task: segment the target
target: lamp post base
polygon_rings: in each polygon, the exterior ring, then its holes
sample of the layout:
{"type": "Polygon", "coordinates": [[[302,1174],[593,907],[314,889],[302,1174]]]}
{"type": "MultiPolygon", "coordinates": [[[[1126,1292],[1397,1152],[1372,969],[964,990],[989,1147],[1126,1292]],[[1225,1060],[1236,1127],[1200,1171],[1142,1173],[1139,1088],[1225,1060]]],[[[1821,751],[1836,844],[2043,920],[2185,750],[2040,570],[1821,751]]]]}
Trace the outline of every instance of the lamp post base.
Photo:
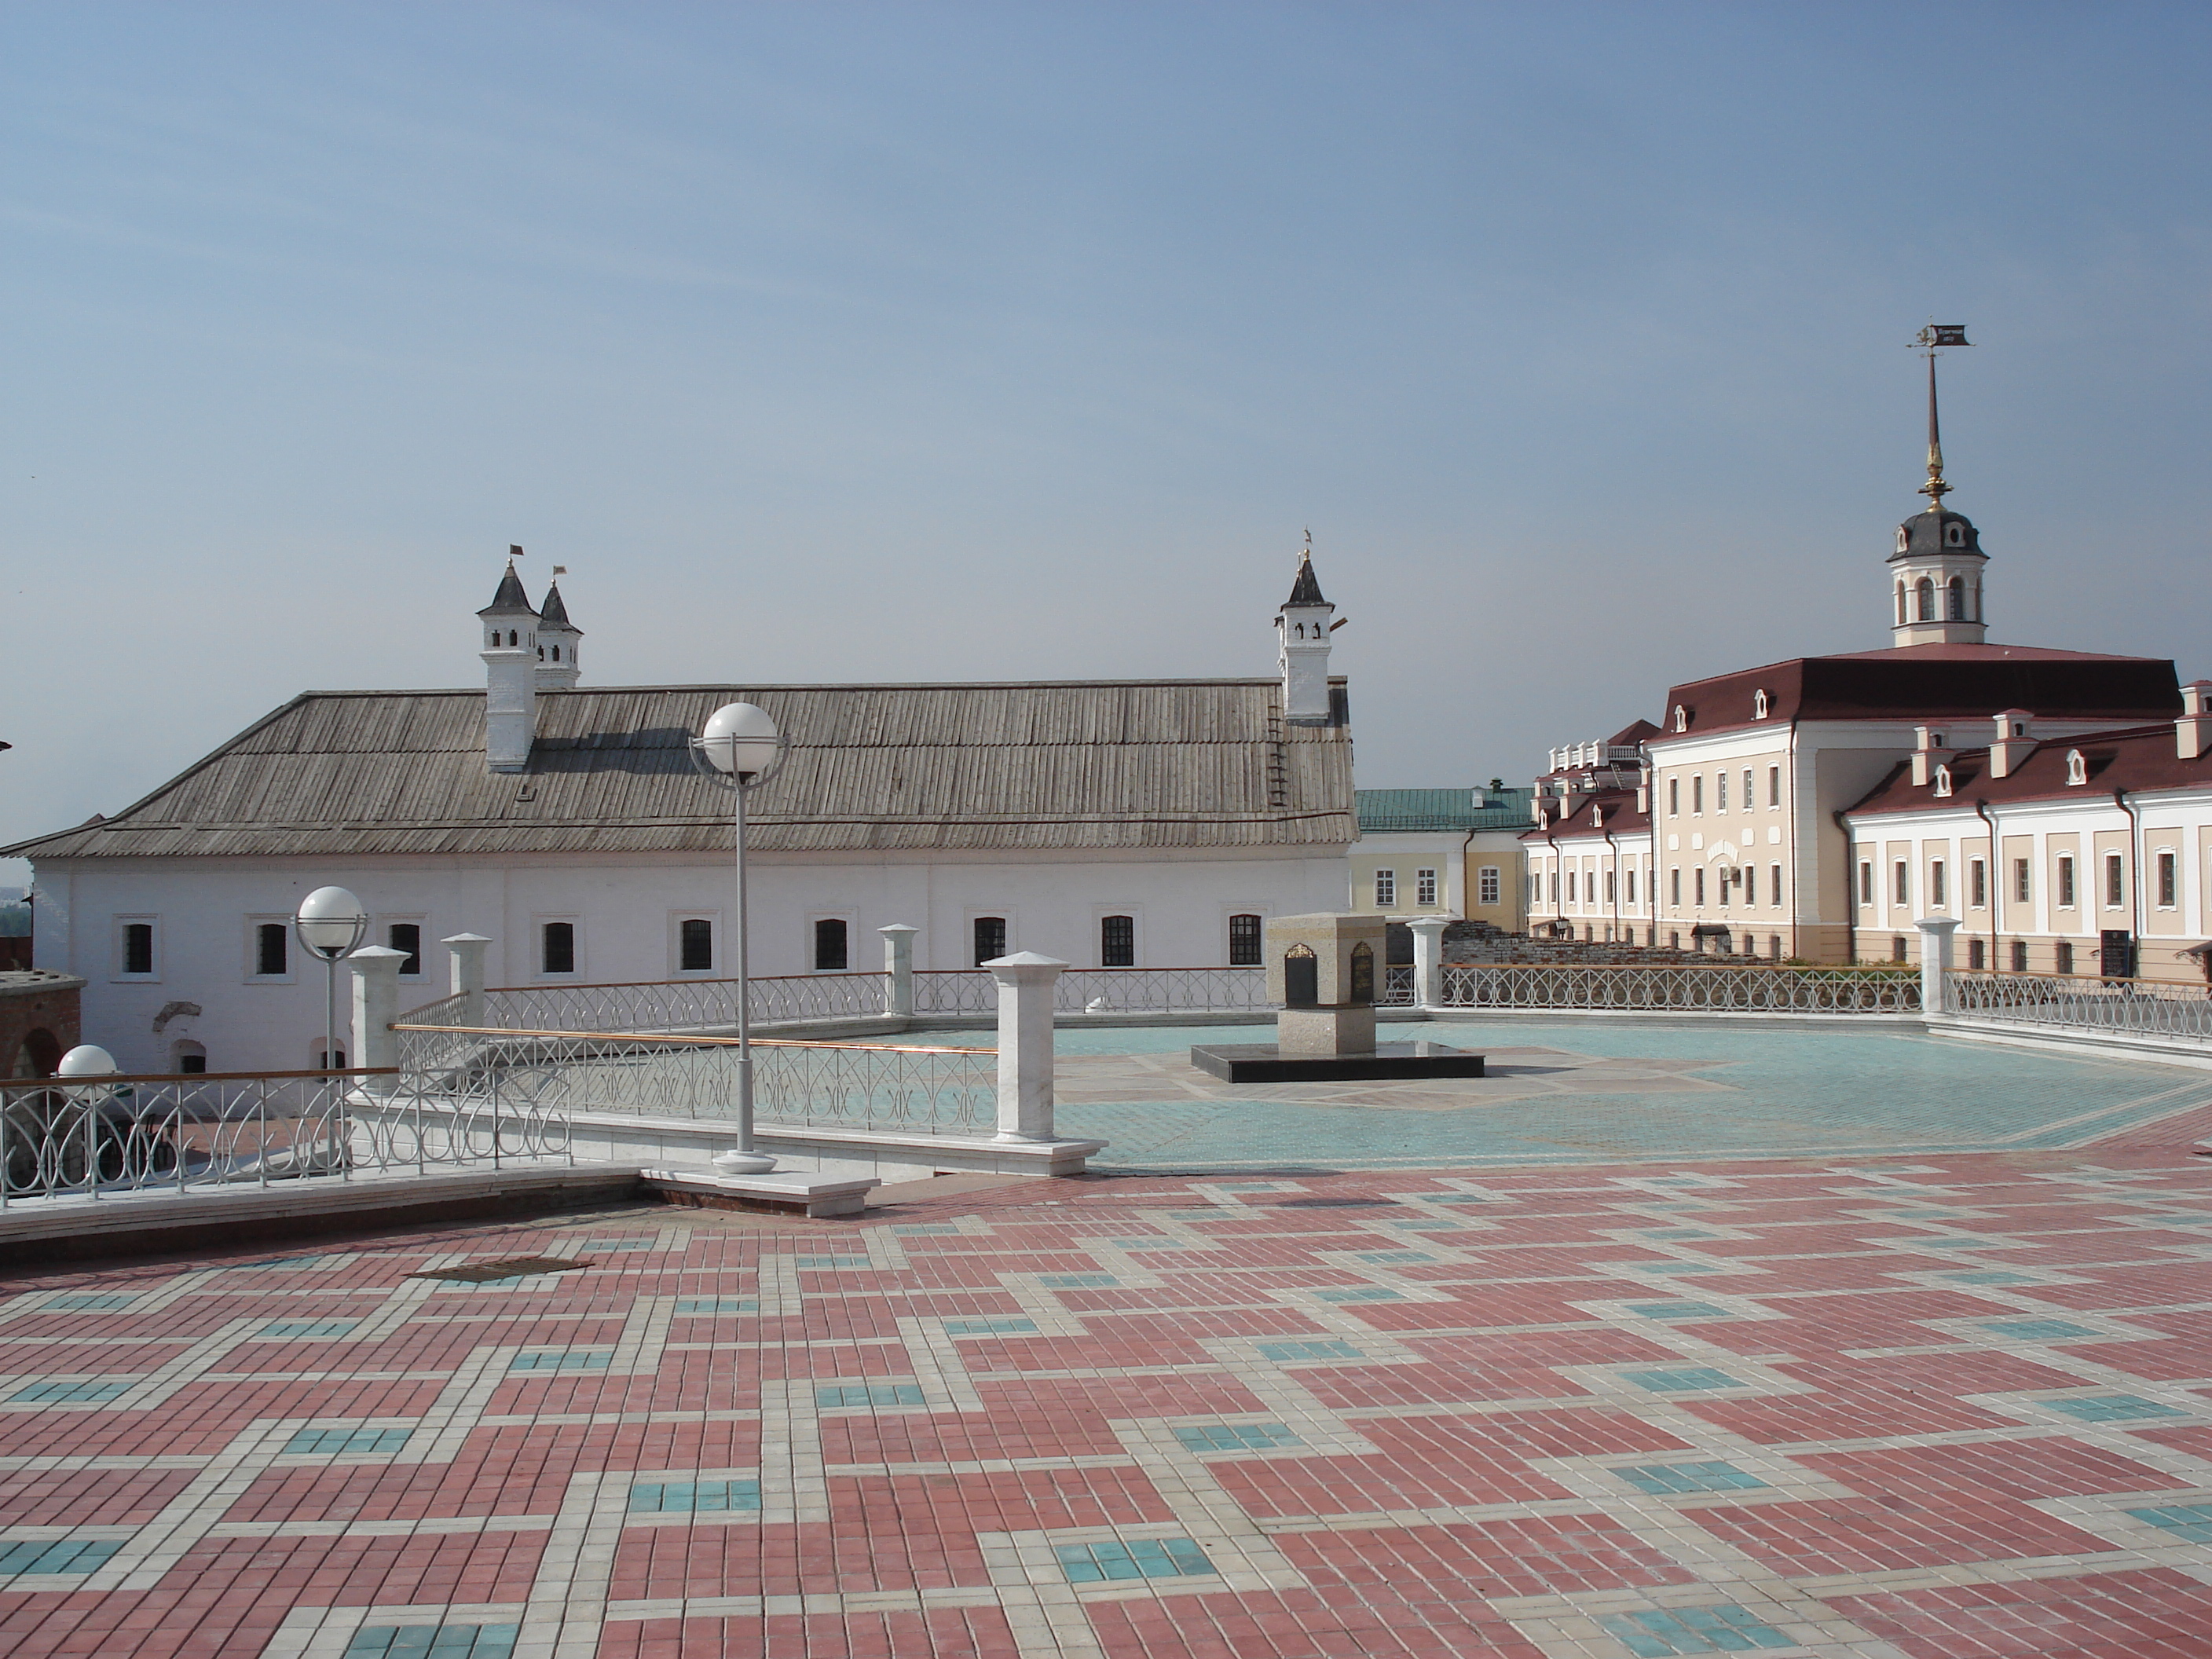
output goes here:
{"type": "Polygon", "coordinates": [[[776,1160],[774,1156],[756,1151],[744,1151],[733,1149],[717,1155],[710,1160],[716,1170],[726,1175],[757,1175],[769,1172],[775,1169],[776,1160]]]}

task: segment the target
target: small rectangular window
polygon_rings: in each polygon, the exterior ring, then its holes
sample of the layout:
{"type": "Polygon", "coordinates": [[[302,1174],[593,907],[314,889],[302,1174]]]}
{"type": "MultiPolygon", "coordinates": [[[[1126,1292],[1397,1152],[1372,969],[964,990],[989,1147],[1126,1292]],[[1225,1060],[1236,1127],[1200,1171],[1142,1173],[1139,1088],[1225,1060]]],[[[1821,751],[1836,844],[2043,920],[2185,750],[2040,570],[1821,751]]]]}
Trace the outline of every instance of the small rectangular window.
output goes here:
{"type": "Polygon", "coordinates": [[[2026,902],[2031,899],[2032,890],[2031,864],[2029,859],[2021,858],[2014,860],[2014,896],[2016,902],[2026,902]]]}
{"type": "Polygon", "coordinates": [[[1262,918],[1255,914],[1237,914],[1231,916],[1228,922],[1229,964],[1232,966],[1263,966],[1262,945],[1262,918]]]}
{"type": "Polygon", "coordinates": [[[1395,871],[1389,869],[1379,869],[1375,872],[1374,885],[1374,902],[1377,908],[1394,908],[1396,903],[1395,871]]]}
{"type": "Polygon", "coordinates": [[[1729,775],[1724,770],[1716,774],[1715,808],[1716,813],[1725,813],[1728,810],[1729,787],[1729,775]]]}
{"type": "Polygon", "coordinates": [[[1931,908],[1941,908],[1947,905],[1947,868],[1944,860],[1931,860],[1929,873],[1929,903],[1931,908]]]}
{"type": "Polygon", "coordinates": [[[1484,866],[1478,871],[1478,903],[1486,906],[1495,906],[1500,902],[1502,887],[1499,869],[1494,866],[1484,866]]]}
{"type": "Polygon", "coordinates": [[[1747,767],[1742,772],[1742,809],[1747,811],[1752,809],[1753,802],[1753,770],[1747,767]]]}
{"type": "Polygon", "coordinates": [[[2176,856],[2172,851],[2160,851],[2155,856],[2157,903],[2162,908],[2173,908],[2178,903],[2178,871],[2176,856]]]}
{"type": "Polygon", "coordinates": [[[1416,904],[1423,908],[1434,908],[1437,903],[1437,872],[1433,869],[1418,869],[1416,872],[1416,904]]]}
{"type": "Polygon", "coordinates": [[[1560,874],[1559,869],[1555,864],[1548,869],[1549,902],[1554,908],[1559,904],[1560,888],[1560,874]]]}
{"type": "Polygon", "coordinates": [[[1007,932],[1006,918],[999,916],[976,916],[973,923],[974,965],[980,966],[986,963],[1003,957],[1006,954],[1007,932]]]}
{"type": "Polygon", "coordinates": [[[541,973],[547,975],[568,975],[575,972],[575,924],[567,921],[550,921],[542,925],[541,973]]]}
{"type": "Polygon", "coordinates": [[[2070,975],[2075,971],[2074,945],[2069,941],[2060,940],[2055,947],[2055,969],[2060,975],[2070,975]]]}
{"type": "Polygon", "coordinates": [[[154,928],[150,922],[130,922],[122,926],[120,944],[121,973],[132,975],[150,975],[154,971],[154,928]]]}
{"type": "Polygon", "coordinates": [[[1968,943],[1968,957],[1967,966],[1970,970],[1979,971],[1985,967],[1984,942],[1979,939],[1972,939],[1968,943]]]}
{"type": "Polygon", "coordinates": [[[1702,775],[1693,775],[1692,781],[1692,811],[1693,815],[1702,814],[1704,808],[1704,780],[1702,775]]]}
{"type": "Polygon", "coordinates": [[[1778,907],[1783,903],[1783,866],[1778,863],[1770,866],[1769,902],[1771,906],[1778,907]]]}
{"type": "Polygon", "coordinates": [[[849,968],[849,940],[848,922],[843,918],[820,918],[815,921],[813,928],[813,967],[817,971],[843,972],[849,968]]]}
{"type": "Polygon", "coordinates": [[[1571,867],[1567,870],[1565,877],[1567,902],[1570,905],[1577,902],[1577,871],[1571,867]]]}
{"type": "Polygon", "coordinates": [[[1858,866],[1859,876],[1859,903],[1863,906],[1871,906],[1874,902],[1874,883],[1871,860],[1862,860],[1858,866]]]}
{"type": "Polygon", "coordinates": [[[1672,866],[1669,872],[1670,904],[1679,907],[1683,900],[1680,866],[1672,866]]]}
{"type": "Polygon", "coordinates": [[[1987,888],[1987,868],[1984,860],[1978,859],[1970,861],[1969,872],[1969,904],[1975,908],[1985,908],[1988,902],[1987,888]]]}
{"type": "Polygon", "coordinates": [[[1892,962],[1900,963],[1905,963],[1908,959],[1907,940],[1903,936],[1895,936],[1892,941],[1892,962]]]}
{"type": "Polygon", "coordinates": [[[1626,901],[1628,905],[1634,906],[1637,902],[1637,870],[1632,866],[1625,872],[1626,882],[1626,901]]]}
{"type": "Polygon", "coordinates": [[[1668,783],[1668,815],[1673,817],[1680,815],[1680,780],[1676,777],[1669,777],[1668,783]]]}
{"type": "Polygon", "coordinates": [[[1781,806],[1781,768],[1778,763],[1768,768],[1768,805],[1771,807],[1781,806]]]}
{"type": "Polygon", "coordinates": [[[1111,915],[1100,918],[1100,963],[1103,968],[1130,968],[1135,966],[1135,932],[1133,917],[1125,915],[1111,915]]]}
{"type": "Polygon", "coordinates": [[[2027,972],[2028,960],[2028,947],[2025,940],[2015,940],[2009,945],[2010,969],[2016,974],[2027,972]]]}
{"type": "Polygon", "coordinates": [[[1893,866],[1893,903],[1901,906],[1910,904],[1909,875],[1909,865],[1905,860],[1895,860],[1893,866]]]}
{"type": "Polygon", "coordinates": [[[275,977],[285,975],[289,969],[289,930],[285,923],[265,922],[258,925],[256,931],[256,975],[265,977],[275,977]]]}
{"type": "Polygon", "coordinates": [[[2105,860],[2105,905],[2109,908],[2118,908],[2124,902],[2124,878],[2123,860],[2120,854],[2106,854],[2105,860]]]}
{"type": "Polygon", "coordinates": [[[1744,903],[1747,906],[1757,904],[1757,888],[1755,866],[1746,865],[1741,868],[1741,878],[1744,888],[1744,903]]]}
{"type": "Polygon", "coordinates": [[[387,932],[388,948],[402,952],[404,958],[397,970],[401,977],[419,977],[422,973],[421,952],[422,928],[419,923],[400,922],[390,924],[387,932]]]}
{"type": "Polygon", "coordinates": [[[1695,868],[1693,874],[1695,905],[1701,907],[1705,903],[1706,872],[1703,866],[1695,868]]]}
{"type": "Polygon", "coordinates": [[[711,972],[714,965],[713,921],[708,918],[684,918],[679,923],[679,947],[678,967],[681,972],[711,972]]]}
{"type": "Polygon", "coordinates": [[[2071,855],[2061,855],[2057,860],[2057,902],[2061,908],[2072,908],[2075,900],[2075,864],[2071,855]]]}
{"type": "Polygon", "coordinates": [[[1617,902],[1618,875],[1615,870],[1608,867],[1605,872],[1605,901],[1608,905],[1617,902]]]}

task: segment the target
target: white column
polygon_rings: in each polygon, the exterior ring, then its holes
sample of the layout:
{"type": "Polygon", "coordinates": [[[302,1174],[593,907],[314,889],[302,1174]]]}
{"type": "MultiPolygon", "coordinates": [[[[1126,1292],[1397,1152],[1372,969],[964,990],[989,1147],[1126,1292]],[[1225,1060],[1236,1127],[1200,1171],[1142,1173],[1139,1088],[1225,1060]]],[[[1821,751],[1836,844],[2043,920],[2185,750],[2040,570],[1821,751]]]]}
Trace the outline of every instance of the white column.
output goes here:
{"type": "Polygon", "coordinates": [[[1415,1003],[1425,1009],[1443,1006],[1442,941],[1449,920],[1443,917],[1424,917],[1411,921],[1407,925],[1413,935],[1414,956],[1415,1003]]]}
{"type": "MultiPolygon", "coordinates": [[[[357,949],[344,959],[353,974],[352,1023],[352,1050],[356,1066],[371,1069],[391,1068],[398,1065],[398,1037],[390,1026],[398,1013],[398,969],[406,959],[406,952],[371,945],[357,949]]],[[[389,1077],[365,1079],[363,1087],[371,1093],[392,1093],[398,1079],[389,1077]]]]}
{"type": "Polygon", "coordinates": [[[470,932],[446,938],[441,942],[448,948],[451,969],[451,995],[465,999],[459,1023],[465,1026],[480,1027],[484,1024],[484,994],[486,988],[486,958],[490,939],[470,932]]]}
{"type": "Polygon", "coordinates": [[[1952,968],[1953,936],[1960,924],[1958,919],[1930,915],[1918,919],[1915,924],[1921,934],[1921,989],[1923,1015],[1940,1014],[1949,1012],[1947,977],[1952,968]]]}
{"type": "Polygon", "coordinates": [[[1054,1139],[1054,1013],[1055,981],[1068,963],[1025,951],[981,964],[993,973],[998,987],[998,1139],[1001,1141],[1042,1141],[1054,1139]]]}
{"type": "Polygon", "coordinates": [[[884,969],[886,978],[884,1013],[892,1017],[911,1018],[915,1012],[913,975],[914,941],[919,929],[906,924],[893,924],[877,929],[884,940],[884,969]]]}

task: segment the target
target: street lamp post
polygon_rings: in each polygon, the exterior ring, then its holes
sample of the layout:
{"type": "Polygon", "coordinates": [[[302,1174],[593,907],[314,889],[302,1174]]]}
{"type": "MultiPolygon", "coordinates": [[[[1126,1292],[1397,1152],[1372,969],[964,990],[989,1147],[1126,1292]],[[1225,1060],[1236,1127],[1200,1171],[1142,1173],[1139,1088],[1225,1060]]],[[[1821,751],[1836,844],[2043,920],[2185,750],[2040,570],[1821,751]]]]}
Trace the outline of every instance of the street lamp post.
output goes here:
{"type": "Polygon", "coordinates": [[[325,962],[326,969],[325,1037],[322,1070],[339,1070],[335,1064],[335,970],[337,963],[359,945],[365,936],[369,919],[356,896],[340,886],[325,886],[312,892],[303,901],[295,919],[295,932],[305,949],[325,962]]]}
{"type": "Polygon", "coordinates": [[[767,781],[778,768],[789,741],[766,711],[755,705],[736,702],[715,710],[690,748],[694,765],[706,778],[732,793],[734,836],[734,883],[733,933],[737,975],[738,1078],[738,1146],[714,1158],[716,1168],[732,1175],[762,1174],[775,1170],[775,1158],[755,1148],[753,1071],[750,1032],[745,796],[767,781]]]}

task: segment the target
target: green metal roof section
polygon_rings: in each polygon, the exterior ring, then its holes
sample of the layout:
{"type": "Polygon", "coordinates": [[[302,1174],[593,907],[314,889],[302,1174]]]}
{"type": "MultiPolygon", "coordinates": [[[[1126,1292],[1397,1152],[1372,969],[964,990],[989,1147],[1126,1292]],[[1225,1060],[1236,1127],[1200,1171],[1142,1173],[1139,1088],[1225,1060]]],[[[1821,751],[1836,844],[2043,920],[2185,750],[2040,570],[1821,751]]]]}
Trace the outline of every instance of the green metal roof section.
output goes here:
{"type": "Polygon", "coordinates": [[[1484,790],[1486,805],[1476,808],[1472,787],[1355,790],[1358,824],[1361,834],[1398,832],[1462,832],[1480,830],[1520,830],[1529,826],[1533,790],[1522,787],[1484,790]]]}

